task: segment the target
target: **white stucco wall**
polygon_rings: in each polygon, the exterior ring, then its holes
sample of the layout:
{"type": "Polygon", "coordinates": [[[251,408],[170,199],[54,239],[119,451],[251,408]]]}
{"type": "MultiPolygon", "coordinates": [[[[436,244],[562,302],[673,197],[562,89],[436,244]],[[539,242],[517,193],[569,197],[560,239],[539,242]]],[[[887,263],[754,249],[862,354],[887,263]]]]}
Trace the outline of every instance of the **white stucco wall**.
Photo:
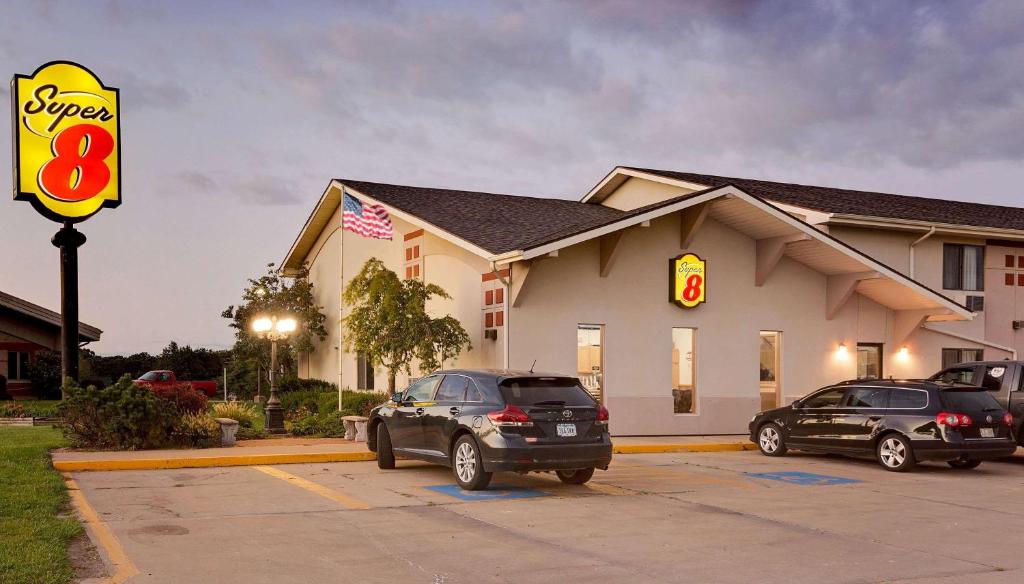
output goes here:
{"type": "Polygon", "coordinates": [[[656,220],[647,228],[633,228],[624,235],[616,262],[607,278],[599,277],[598,245],[596,240],[561,250],[558,257],[533,263],[520,305],[511,310],[511,367],[528,367],[536,358],[538,370],[572,373],[576,365],[576,328],[579,323],[605,324],[604,367],[606,402],[612,413],[612,432],[619,435],[712,434],[745,432],[748,419],[759,409],[759,330],[782,331],[781,383],[786,402],[830,383],[855,377],[857,341],[887,342],[886,353],[896,375],[920,377],[936,368],[939,358],[916,354],[914,349],[935,343],[935,333],[921,331],[909,339],[909,359],[897,365],[892,344],[893,312],[857,294],[832,321],[825,320],[825,276],[785,257],[764,286],[754,286],[755,240],[712,220],[707,220],[689,249],[708,261],[707,303],[693,310],[683,310],[668,301],[668,260],[678,255],[679,219],[673,216],[656,220]],[[696,365],[698,406],[696,414],[674,414],[671,387],[671,328],[692,327],[697,329],[696,365]],[[847,346],[845,357],[837,350],[841,342],[847,346]]]}

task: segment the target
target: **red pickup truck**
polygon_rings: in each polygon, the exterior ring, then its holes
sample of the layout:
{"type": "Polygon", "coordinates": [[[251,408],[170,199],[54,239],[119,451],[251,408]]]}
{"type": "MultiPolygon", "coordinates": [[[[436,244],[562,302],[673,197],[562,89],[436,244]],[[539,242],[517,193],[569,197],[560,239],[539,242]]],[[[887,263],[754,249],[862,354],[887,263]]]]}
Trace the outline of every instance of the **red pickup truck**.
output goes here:
{"type": "Polygon", "coordinates": [[[195,390],[203,392],[209,397],[215,397],[217,393],[217,383],[214,381],[179,381],[173,371],[165,370],[156,370],[147,372],[134,381],[136,385],[148,387],[159,387],[180,384],[188,384],[195,390]]]}

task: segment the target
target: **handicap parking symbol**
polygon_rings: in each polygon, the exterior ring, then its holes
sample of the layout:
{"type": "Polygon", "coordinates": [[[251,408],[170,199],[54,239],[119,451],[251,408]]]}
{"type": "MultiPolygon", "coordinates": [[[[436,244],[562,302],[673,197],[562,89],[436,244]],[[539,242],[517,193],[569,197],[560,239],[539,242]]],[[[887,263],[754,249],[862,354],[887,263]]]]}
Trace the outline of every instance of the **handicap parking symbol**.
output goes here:
{"type": "Polygon", "coordinates": [[[429,490],[467,501],[506,500],[549,496],[549,493],[528,488],[509,485],[491,485],[487,490],[477,491],[466,491],[455,485],[436,485],[423,487],[429,490]]]}
{"type": "Polygon", "coordinates": [[[817,486],[859,483],[863,481],[848,478],[793,471],[785,472],[757,473],[744,473],[749,477],[772,480],[805,486],[817,486]]]}

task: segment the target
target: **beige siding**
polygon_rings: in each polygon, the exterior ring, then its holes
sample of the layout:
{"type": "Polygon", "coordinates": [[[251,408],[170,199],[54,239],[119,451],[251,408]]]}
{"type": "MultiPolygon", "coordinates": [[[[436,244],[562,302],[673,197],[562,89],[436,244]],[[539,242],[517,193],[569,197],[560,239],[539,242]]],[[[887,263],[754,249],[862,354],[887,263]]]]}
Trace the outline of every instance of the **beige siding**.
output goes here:
{"type": "Polygon", "coordinates": [[[536,262],[529,275],[520,306],[514,309],[511,318],[511,366],[528,367],[537,358],[537,369],[571,374],[577,366],[576,327],[578,323],[605,324],[605,389],[615,435],[742,433],[759,406],[759,330],[783,331],[781,381],[787,402],[829,383],[855,377],[857,340],[887,343],[885,357],[894,375],[920,377],[938,368],[937,334],[922,330],[908,340],[909,358],[898,363],[892,341],[893,312],[857,295],[830,321],[825,319],[825,276],[786,258],[763,287],[754,286],[755,240],[710,219],[706,222],[689,250],[708,261],[707,303],[693,310],[683,310],[668,302],[667,261],[678,254],[678,217],[666,217],[645,228],[633,228],[624,235],[619,257],[607,278],[599,277],[597,242],[589,242],[561,250],[559,256],[536,262]],[[696,327],[697,414],[673,414],[672,386],[671,328],[696,327]],[[836,350],[842,342],[848,348],[845,357],[836,350]]]}
{"type": "Polygon", "coordinates": [[[694,191],[645,179],[629,178],[600,204],[622,210],[630,210],[676,197],[694,191]]]}

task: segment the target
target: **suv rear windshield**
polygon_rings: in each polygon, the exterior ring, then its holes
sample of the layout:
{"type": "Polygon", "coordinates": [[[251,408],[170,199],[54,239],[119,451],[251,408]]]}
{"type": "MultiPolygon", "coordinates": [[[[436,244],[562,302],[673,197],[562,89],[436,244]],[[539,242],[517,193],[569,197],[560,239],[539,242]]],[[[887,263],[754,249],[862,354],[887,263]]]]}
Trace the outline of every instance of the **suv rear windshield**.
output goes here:
{"type": "Polygon", "coordinates": [[[502,396],[507,404],[519,406],[545,405],[560,406],[592,406],[596,405],[593,399],[574,379],[566,378],[519,378],[504,380],[499,387],[502,396]]]}
{"type": "Polygon", "coordinates": [[[956,389],[954,390],[946,390],[940,391],[941,399],[945,408],[958,411],[998,411],[1002,409],[998,402],[986,391],[978,389],[956,389]]]}

